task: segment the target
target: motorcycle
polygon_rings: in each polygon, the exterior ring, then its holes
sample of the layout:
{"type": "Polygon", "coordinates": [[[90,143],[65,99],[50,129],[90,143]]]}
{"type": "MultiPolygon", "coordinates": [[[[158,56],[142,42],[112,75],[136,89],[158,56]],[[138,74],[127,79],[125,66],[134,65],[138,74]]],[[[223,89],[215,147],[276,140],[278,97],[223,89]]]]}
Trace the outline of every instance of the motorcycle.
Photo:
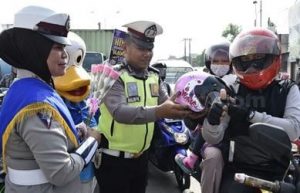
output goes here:
{"type": "Polygon", "coordinates": [[[250,126],[249,131],[250,138],[257,144],[262,147],[265,151],[270,153],[272,157],[280,163],[286,162],[284,157],[287,157],[287,155],[290,155],[290,163],[287,167],[285,174],[281,180],[271,181],[263,179],[248,175],[245,173],[236,173],[234,177],[235,181],[252,187],[257,188],[258,192],[264,193],[268,192],[279,193],[300,193],[300,181],[299,177],[300,171],[300,158],[297,146],[295,151],[293,151],[291,143],[285,131],[274,126],[269,124],[259,123],[255,123],[250,126]]]}
{"type": "MultiPolygon", "coordinates": [[[[284,175],[281,180],[271,181],[264,179],[259,178],[255,176],[248,175],[247,173],[235,173],[234,180],[247,186],[257,188],[257,192],[262,193],[300,193],[300,156],[299,152],[300,148],[300,142],[292,148],[292,145],[289,138],[286,133],[286,132],[279,128],[270,124],[262,123],[254,123],[249,128],[249,135],[253,142],[259,146],[262,147],[262,151],[270,153],[271,157],[275,159],[279,163],[286,166],[286,170],[284,175]]],[[[195,170],[191,175],[201,183],[200,179],[201,175],[201,170],[198,163],[195,170]]],[[[234,153],[234,147],[231,153],[235,154],[234,153]]],[[[229,155],[229,157],[234,157],[234,155],[229,155]]],[[[274,168],[275,171],[278,168],[274,168]]]]}
{"type": "Polygon", "coordinates": [[[176,179],[178,185],[180,190],[188,189],[190,186],[190,176],[184,173],[181,169],[176,163],[174,158],[177,153],[185,154],[187,148],[189,144],[189,131],[182,120],[164,119],[160,119],[155,124],[155,130],[154,135],[151,146],[149,152],[149,159],[152,164],[156,167],[162,171],[167,172],[174,172],[176,179]]]}

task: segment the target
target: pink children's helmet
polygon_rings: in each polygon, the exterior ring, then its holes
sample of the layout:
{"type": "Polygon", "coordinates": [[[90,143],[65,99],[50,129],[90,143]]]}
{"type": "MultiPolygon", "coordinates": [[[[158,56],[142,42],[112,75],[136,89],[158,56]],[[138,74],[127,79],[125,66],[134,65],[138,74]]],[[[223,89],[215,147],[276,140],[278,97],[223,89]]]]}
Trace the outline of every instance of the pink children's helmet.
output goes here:
{"type": "Polygon", "coordinates": [[[221,79],[214,76],[208,73],[199,71],[193,71],[183,74],[177,81],[175,85],[175,89],[176,97],[175,102],[180,104],[187,105],[192,111],[196,112],[200,112],[204,110],[207,106],[211,104],[212,100],[218,95],[221,88],[225,88],[225,84],[221,79]]]}

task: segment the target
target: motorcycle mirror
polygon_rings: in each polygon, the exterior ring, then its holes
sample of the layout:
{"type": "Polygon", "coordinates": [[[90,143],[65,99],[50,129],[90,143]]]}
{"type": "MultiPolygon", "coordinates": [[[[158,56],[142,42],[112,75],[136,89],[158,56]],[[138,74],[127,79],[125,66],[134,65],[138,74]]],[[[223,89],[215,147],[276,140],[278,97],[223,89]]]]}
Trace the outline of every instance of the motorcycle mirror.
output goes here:
{"type": "Polygon", "coordinates": [[[252,140],[258,145],[264,149],[268,152],[277,160],[281,162],[284,161],[281,159],[285,157],[291,155],[291,143],[289,138],[287,134],[283,129],[283,128],[273,125],[265,123],[255,123],[249,126],[249,135],[252,140]]]}

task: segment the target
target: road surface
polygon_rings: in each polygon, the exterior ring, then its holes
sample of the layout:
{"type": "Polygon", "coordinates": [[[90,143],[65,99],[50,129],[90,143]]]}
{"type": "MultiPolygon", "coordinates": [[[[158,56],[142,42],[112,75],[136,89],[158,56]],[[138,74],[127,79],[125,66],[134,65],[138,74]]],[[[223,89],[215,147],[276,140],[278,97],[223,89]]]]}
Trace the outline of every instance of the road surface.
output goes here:
{"type": "MultiPolygon", "coordinates": [[[[179,189],[174,174],[169,172],[163,172],[158,169],[150,163],[149,164],[149,179],[147,188],[146,193],[182,193],[179,189]]],[[[193,178],[191,178],[191,186],[190,188],[191,192],[196,193],[201,193],[200,186],[198,182],[193,178]]]]}

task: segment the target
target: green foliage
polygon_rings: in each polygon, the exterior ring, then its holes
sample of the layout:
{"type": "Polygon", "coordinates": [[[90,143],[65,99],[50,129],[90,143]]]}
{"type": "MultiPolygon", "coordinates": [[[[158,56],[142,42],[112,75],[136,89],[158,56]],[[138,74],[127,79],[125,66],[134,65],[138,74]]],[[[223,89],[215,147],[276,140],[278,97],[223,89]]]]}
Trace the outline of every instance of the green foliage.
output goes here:
{"type": "Polygon", "coordinates": [[[200,67],[205,66],[204,60],[204,56],[205,50],[203,50],[201,54],[195,56],[197,57],[193,58],[192,66],[193,65],[195,67],[200,67]]]}
{"type": "Polygon", "coordinates": [[[231,43],[237,35],[241,32],[242,28],[243,27],[230,23],[224,30],[222,33],[222,36],[229,40],[231,43]]]}

